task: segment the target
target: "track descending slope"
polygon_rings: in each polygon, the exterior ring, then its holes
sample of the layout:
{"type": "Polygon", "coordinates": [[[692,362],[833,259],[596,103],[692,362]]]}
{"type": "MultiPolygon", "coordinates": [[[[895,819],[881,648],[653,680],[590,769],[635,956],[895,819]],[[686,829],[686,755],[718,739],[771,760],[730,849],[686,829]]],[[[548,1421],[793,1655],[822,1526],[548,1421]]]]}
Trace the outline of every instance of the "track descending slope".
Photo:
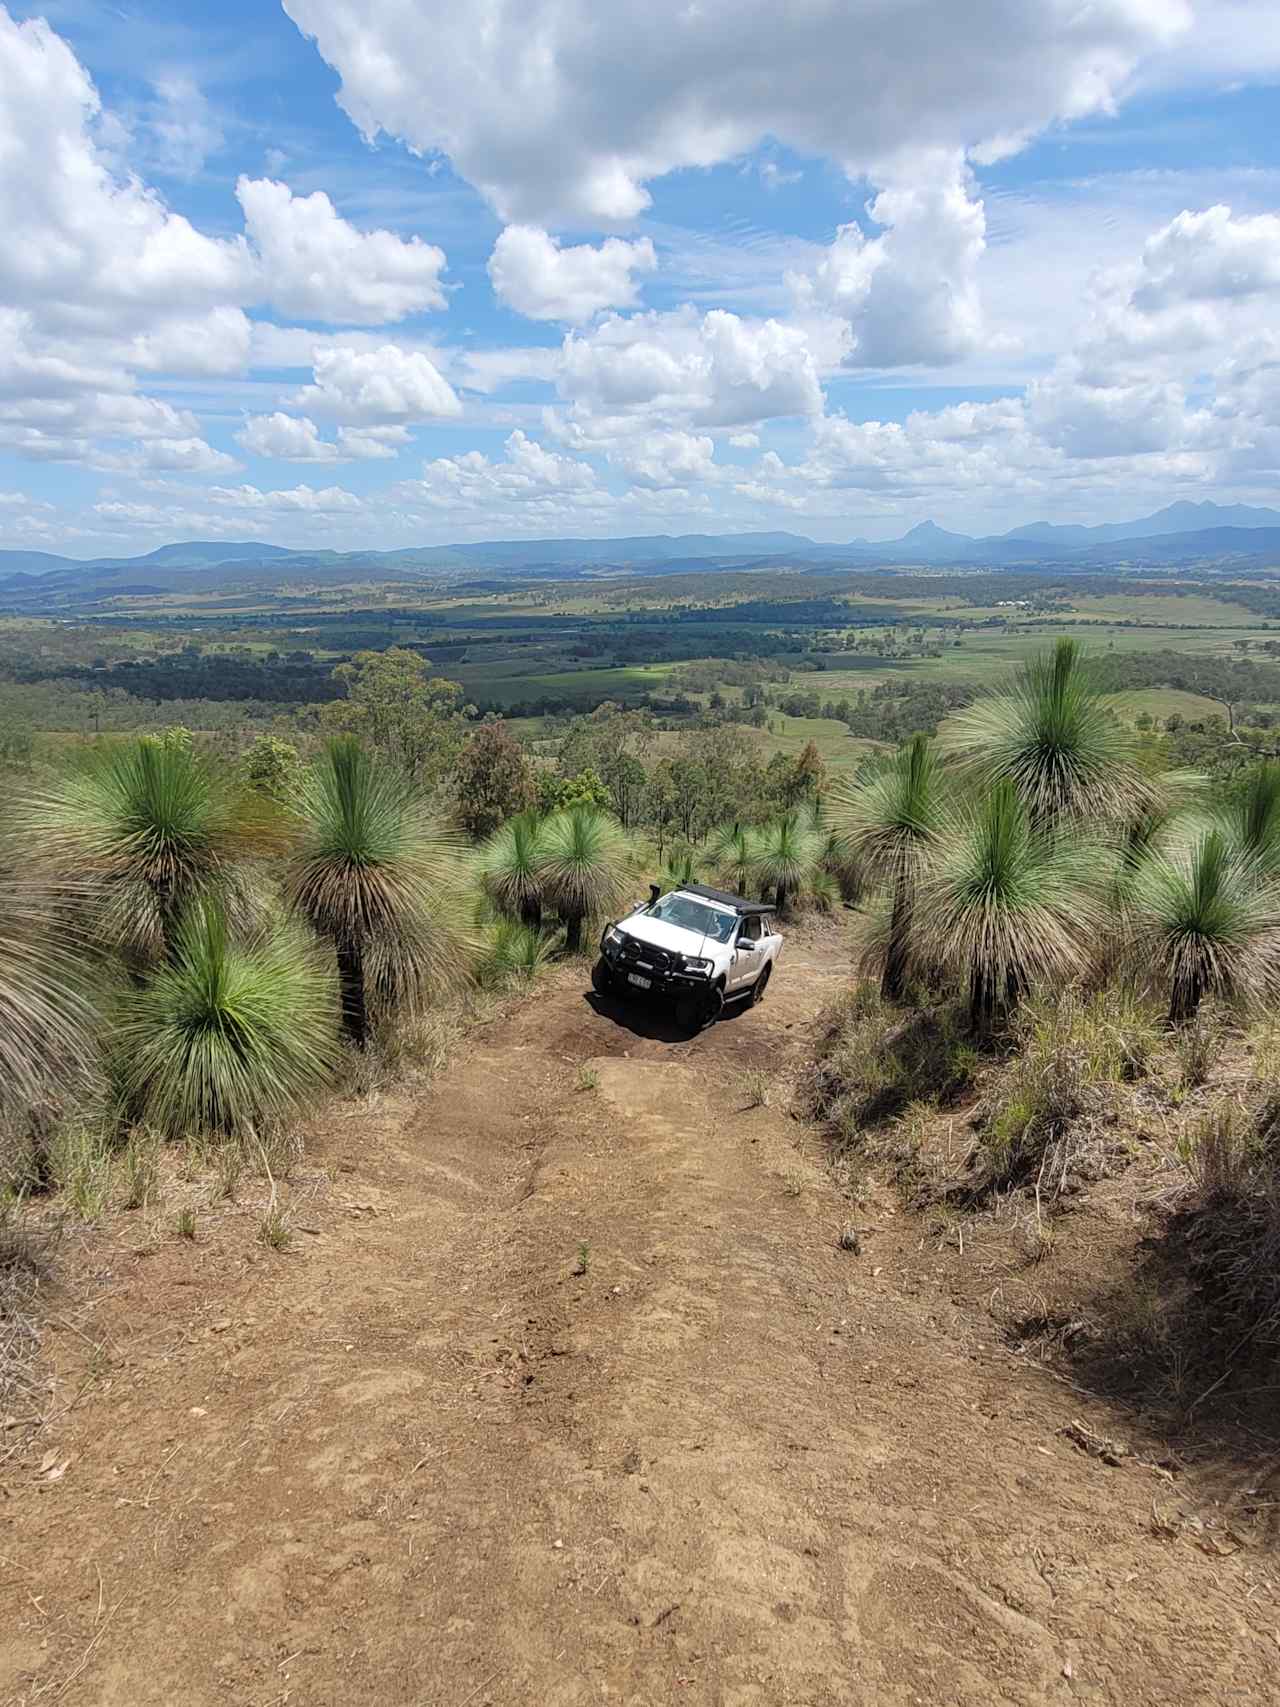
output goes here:
{"type": "Polygon", "coordinates": [[[318,1138],[333,1184],[298,1217],[297,1251],[278,1257],[215,1227],[197,1253],[173,1240],[113,1244],[97,1256],[104,1291],[94,1321],[52,1338],[68,1399],[5,1499],[0,1699],[142,1707],[250,1704],[588,1707],[971,1704],[1264,1702],[1276,1698],[1275,1562],[1156,1538],[1151,1504],[1164,1485],[1142,1466],[1107,1467],[1057,1433],[1075,1415],[1107,1431],[1106,1413],[988,1343],[992,1327],[931,1285],[928,1245],[884,1197],[851,1212],[866,1229],[860,1255],[837,1248],[849,1211],[782,1091],[751,1108],[747,1074],[763,1068],[781,1084],[801,1059],[817,1012],[850,974],[838,932],[796,937],[767,1002],[688,1043],[588,999],[574,969],[482,1030],[422,1100],[357,1110],[318,1138]]]}

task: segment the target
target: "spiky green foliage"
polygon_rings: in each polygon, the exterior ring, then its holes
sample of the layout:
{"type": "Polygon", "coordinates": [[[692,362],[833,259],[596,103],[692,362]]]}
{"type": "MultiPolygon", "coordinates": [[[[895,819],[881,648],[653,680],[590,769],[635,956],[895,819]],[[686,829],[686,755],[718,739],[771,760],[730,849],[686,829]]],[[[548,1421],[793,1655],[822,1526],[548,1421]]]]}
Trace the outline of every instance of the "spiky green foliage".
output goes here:
{"type": "Polygon", "coordinates": [[[141,987],[130,991],[111,1042],[116,1076],[128,1114],[167,1136],[252,1134],[290,1115],[330,1076],[338,1057],[334,978],[316,949],[296,928],[280,923],[253,942],[236,943],[219,904],[207,899],[196,904],[177,929],[172,958],[141,987]]]}
{"type": "Polygon", "coordinates": [[[1159,786],[1139,767],[1137,734],[1117,718],[1107,697],[1095,689],[1078,642],[1064,638],[1051,650],[1028,661],[1019,672],[1012,687],[977,702],[953,717],[945,738],[947,747],[959,755],[970,777],[986,787],[1004,781],[1013,785],[1038,824],[1049,825],[1066,816],[1122,820],[1159,801],[1159,786]]]}
{"type": "Polygon", "coordinates": [[[753,829],[738,822],[719,826],[711,832],[707,853],[707,862],[716,882],[744,897],[750,888],[757,858],[757,836],[753,829]]]}
{"type": "Polygon", "coordinates": [[[918,735],[887,762],[860,779],[836,785],[828,798],[827,809],[834,845],[869,875],[871,881],[892,894],[892,913],[884,943],[881,990],[887,1001],[901,998],[908,978],[914,900],[919,869],[936,843],[943,821],[945,795],[942,769],[932,742],[918,735]]]}
{"type": "Polygon", "coordinates": [[[928,959],[954,973],[967,986],[970,1021],[975,1031],[986,1032],[1004,1021],[1013,1005],[1037,983],[1060,980],[1082,972],[1104,913],[1102,899],[1109,864],[1101,848],[1068,827],[1053,832],[1038,827],[1011,784],[1004,781],[942,828],[934,857],[920,876],[915,911],[917,937],[928,959]]]}
{"type": "Polygon", "coordinates": [[[486,930],[477,962],[477,979],[486,987],[501,987],[532,983],[550,962],[552,949],[550,940],[539,932],[514,920],[502,920],[486,930]]]}
{"type": "Polygon", "coordinates": [[[56,903],[42,887],[7,876],[0,880],[0,1121],[25,1114],[50,1089],[62,1089],[87,1070],[93,1058],[94,1009],[83,988],[83,945],[78,945],[56,903]]]}
{"type": "Polygon", "coordinates": [[[234,886],[236,860],[280,846],[279,822],[271,802],[238,786],[183,740],[147,737],[93,751],[16,809],[15,825],[42,866],[92,898],[95,928],[136,966],[153,963],[171,948],[177,921],[200,894],[234,886]]]}
{"type": "Polygon", "coordinates": [[[544,820],[535,810],[512,817],[497,829],[480,850],[479,867],[483,887],[498,908],[508,916],[536,929],[540,922],[543,902],[542,875],[544,820]]]}
{"type": "Polygon", "coordinates": [[[1280,901],[1260,862],[1230,840],[1221,829],[1208,829],[1183,844],[1149,854],[1135,870],[1129,886],[1135,953],[1139,968],[1160,979],[1169,992],[1170,1021],[1181,1025],[1194,1018],[1205,996],[1214,995],[1243,1004],[1258,1003],[1280,990],[1280,901]]]}
{"type": "Polygon", "coordinates": [[[539,871],[547,900],[565,923],[567,951],[576,953],[580,947],[583,920],[613,912],[624,901],[631,862],[630,850],[624,833],[614,819],[594,806],[578,804],[552,816],[545,823],[539,871]]]}
{"type": "Polygon", "coordinates": [[[758,833],[753,870],[753,882],[763,893],[772,893],[778,910],[784,912],[790,896],[805,886],[818,864],[822,850],[822,835],[812,827],[811,817],[799,811],[780,815],[763,826],[758,833]]]}
{"type": "Polygon", "coordinates": [[[661,886],[664,890],[680,888],[699,880],[700,861],[697,852],[691,846],[671,848],[659,878],[661,886]]]}
{"type": "Polygon", "coordinates": [[[1229,804],[1223,816],[1223,828],[1232,846],[1255,862],[1269,879],[1280,875],[1280,763],[1272,761],[1259,765],[1248,774],[1240,791],[1229,804]]]}
{"type": "Polygon", "coordinates": [[[831,913],[839,907],[841,900],[840,884],[835,876],[820,865],[811,871],[805,885],[804,898],[807,904],[822,913],[831,913]]]}
{"type": "Polygon", "coordinates": [[[457,983],[467,961],[441,901],[464,866],[460,839],[437,826],[422,798],[400,771],[369,755],[352,736],[333,740],[303,778],[296,799],[297,833],[286,884],[288,903],[335,946],[341,987],[343,1028],[350,1040],[362,1048],[367,1040],[371,1010],[385,1012],[399,1005],[417,1005],[431,990],[457,983]]]}

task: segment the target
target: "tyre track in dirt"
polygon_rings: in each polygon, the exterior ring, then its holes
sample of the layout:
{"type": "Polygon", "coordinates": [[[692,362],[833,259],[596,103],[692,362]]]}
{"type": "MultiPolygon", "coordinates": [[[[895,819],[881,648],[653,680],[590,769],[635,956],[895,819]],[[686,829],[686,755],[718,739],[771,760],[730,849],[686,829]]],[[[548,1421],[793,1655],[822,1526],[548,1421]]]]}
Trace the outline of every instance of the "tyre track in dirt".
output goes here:
{"type": "MultiPolygon", "coordinates": [[[[877,1201],[857,1212],[872,1228],[858,1257],[836,1247],[845,1206],[823,1167],[819,1142],[784,1106],[746,1107],[745,1073],[763,1066],[782,1082],[804,1054],[811,1022],[848,973],[838,935],[794,939],[766,1004],[679,1044],[657,1022],[589,1001],[575,969],[479,1032],[419,1104],[351,1115],[319,1144],[351,1199],[298,1256],[211,1275],[199,1302],[155,1338],[157,1302],[120,1374],[59,1423],[56,1445],[71,1467],[54,1488],[19,1479],[8,1502],[10,1636],[0,1641],[0,1676],[11,1702],[405,1704],[803,1704],[1267,1702],[1277,1659],[1274,1597],[1255,1592],[1264,1572],[1248,1555],[1221,1559],[1150,1535],[1151,1480],[1086,1459],[1055,1432],[1083,1403],[987,1343],[992,1328],[932,1287],[918,1229],[877,1201]],[[577,1090],[583,1063],[599,1082],[577,1090]]],[[[116,1324],[136,1279],[122,1270],[116,1324]]]]}

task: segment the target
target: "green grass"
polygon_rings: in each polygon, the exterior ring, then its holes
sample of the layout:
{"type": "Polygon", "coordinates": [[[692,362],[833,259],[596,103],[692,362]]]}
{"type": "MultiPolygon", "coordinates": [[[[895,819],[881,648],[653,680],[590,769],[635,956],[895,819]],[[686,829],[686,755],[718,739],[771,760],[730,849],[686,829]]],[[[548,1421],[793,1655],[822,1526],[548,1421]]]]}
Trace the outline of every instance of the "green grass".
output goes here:
{"type": "Polygon", "coordinates": [[[666,663],[607,669],[584,669],[541,673],[529,672],[526,659],[496,660],[480,665],[447,666],[446,673],[462,683],[467,693],[507,704],[559,694],[581,700],[587,710],[608,699],[638,701],[653,691],[661,691],[675,665],[666,663]]]}

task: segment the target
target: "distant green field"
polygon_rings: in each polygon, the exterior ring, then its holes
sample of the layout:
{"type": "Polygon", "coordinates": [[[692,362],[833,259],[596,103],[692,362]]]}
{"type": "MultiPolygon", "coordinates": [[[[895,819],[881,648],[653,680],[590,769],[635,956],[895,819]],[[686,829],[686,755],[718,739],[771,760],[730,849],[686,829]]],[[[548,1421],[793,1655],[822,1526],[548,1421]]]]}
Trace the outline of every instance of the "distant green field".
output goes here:
{"type": "Polygon", "coordinates": [[[564,695],[590,708],[609,699],[636,703],[651,691],[663,688],[675,664],[658,664],[609,669],[588,669],[548,673],[516,673],[528,667],[514,661],[508,665],[493,663],[481,666],[448,666],[447,675],[461,682],[469,694],[506,705],[532,700],[544,695],[564,695]]]}

